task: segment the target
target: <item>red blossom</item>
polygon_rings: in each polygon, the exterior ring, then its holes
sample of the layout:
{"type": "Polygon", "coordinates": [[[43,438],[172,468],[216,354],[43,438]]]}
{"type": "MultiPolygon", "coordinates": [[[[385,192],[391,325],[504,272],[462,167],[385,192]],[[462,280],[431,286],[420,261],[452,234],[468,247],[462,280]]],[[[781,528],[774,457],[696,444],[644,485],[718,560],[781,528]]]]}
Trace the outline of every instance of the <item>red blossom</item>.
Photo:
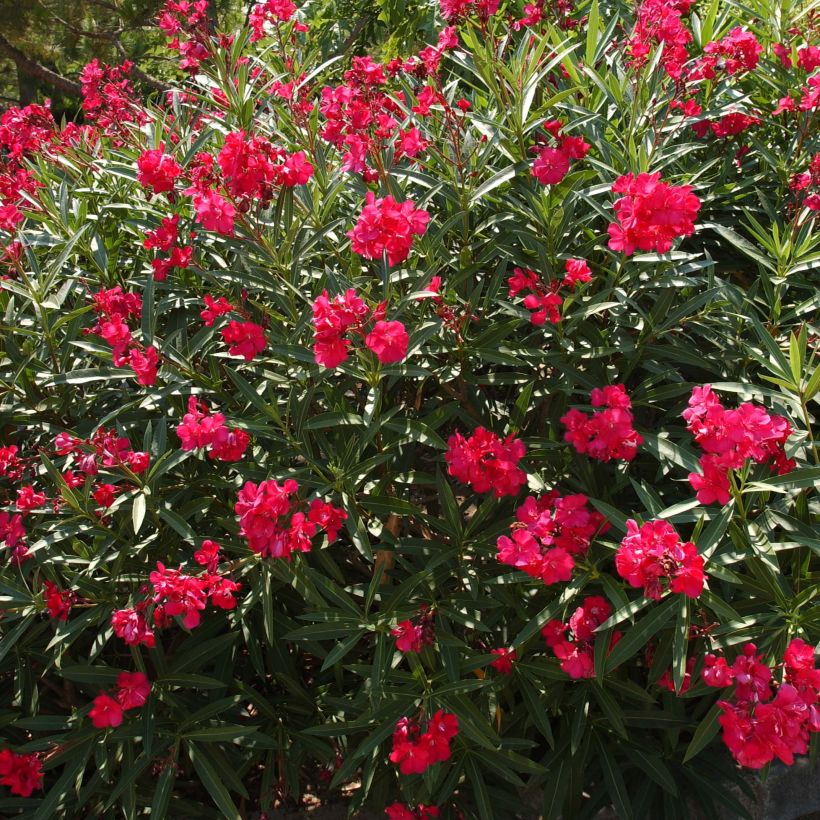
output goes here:
{"type": "Polygon", "coordinates": [[[636,521],[630,519],[626,522],[627,533],[621,543],[615,558],[616,571],[632,586],[642,588],[645,596],[654,599],[660,599],[663,591],[662,582],[667,580],[670,591],[695,598],[701,594],[705,579],[703,559],[692,542],[682,542],[674,528],[666,520],[652,520],[639,527],[636,521]]]}
{"type": "Polygon", "coordinates": [[[700,201],[689,185],[675,186],[660,181],[660,173],[642,173],[635,176],[628,174],[618,178],[612,187],[613,193],[625,194],[613,204],[618,221],[609,224],[609,248],[631,256],[637,249],[665,253],[671,250],[675,238],[689,236],[694,232],[694,222],[700,208],[700,201]]]}
{"type": "Polygon", "coordinates": [[[518,467],[519,460],[525,455],[526,449],[523,443],[510,434],[503,440],[483,427],[479,427],[466,440],[459,431],[455,433],[448,439],[448,449],[445,455],[449,474],[461,482],[470,485],[476,493],[485,493],[492,490],[497,499],[507,495],[515,495],[526,481],[526,473],[518,467]]]}
{"type": "Polygon", "coordinates": [[[398,204],[391,195],[377,199],[372,192],[368,192],[365,204],[356,225],[348,234],[351,239],[351,247],[354,252],[368,259],[379,259],[386,253],[388,262],[392,266],[404,261],[408,257],[414,237],[425,234],[430,215],[422,209],[416,209],[410,200],[398,204]]]}
{"type": "Polygon", "coordinates": [[[644,439],[634,428],[630,400],[623,385],[614,385],[594,389],[591,394],[592,407],[606,406],[604,410],[596,410],[590,417],[573,407],[560,420],[566,427],[565,439],[580,453],[604,462],[615,459],[629,461],[633,459],[644,439]]]}

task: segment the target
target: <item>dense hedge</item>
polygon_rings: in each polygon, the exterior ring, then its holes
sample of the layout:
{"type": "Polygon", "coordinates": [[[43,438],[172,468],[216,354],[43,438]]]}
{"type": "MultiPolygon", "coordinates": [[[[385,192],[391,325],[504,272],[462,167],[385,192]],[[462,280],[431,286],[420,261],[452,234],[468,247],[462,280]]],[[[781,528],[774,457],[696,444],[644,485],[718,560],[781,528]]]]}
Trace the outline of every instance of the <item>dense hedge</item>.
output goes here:
{"type": "Polygon", "coordinates": [[[809,752],[820,724],[813,645],[819,640],[817,365],[820,43],[814,12],[800,5],[646,0],[634,10],[616,2],[529,4],[491,0],[441,0],[441,36],[420,54],[382,65],[365,56],[319,63],[302,13],[287,0],[258,3],[234,35],[209,31],[202,1],[169,0],[158,21],[180,63],[179,89],[149,103],[136,97],[126,66],[88,65],[83,72],[85,124],[56,125],[45,105],[8,110],[0,122],[3,267],[0,289],[0,533],[2,557],[0,813],[31,817],[247,817],[347,788],[354,807],[385,809],[390,818],[513,817],[528,799],[544,817],[585,818],[610,805],[620,817],[687,817],[694,809],[744,811],[727,785],[740,771],[809,752]]]}

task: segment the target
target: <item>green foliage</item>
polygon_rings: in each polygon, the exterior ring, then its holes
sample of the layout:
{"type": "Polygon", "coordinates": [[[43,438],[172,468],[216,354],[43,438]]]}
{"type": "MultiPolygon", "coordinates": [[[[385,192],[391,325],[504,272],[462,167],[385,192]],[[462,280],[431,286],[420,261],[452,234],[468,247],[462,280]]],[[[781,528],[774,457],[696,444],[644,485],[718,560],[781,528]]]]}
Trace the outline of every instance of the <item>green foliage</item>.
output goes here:
{"type": "MultiPolygon", "coordinates": [[[[770,119],[748,136],[752,148],[738,171],[727,143],[696,139],[668,105],[674,87],[656,61],[632,71],[609,41],[632,21],[618,5],[584,6],[588,27],[511,36],[504,18],[460,27],[461,46],[445,58],[441,87],[451,111],[466,97],[470,114],[422,118],[410,111],[419,87],[409,76],[395,80],[402,126],[422,129],[431,146],[418,163],[398,162],[370,184],[341,168],[341,155],[321,138],[318,110],[302,118],[235,59],[244,47],[273,78],[310,71],[310,97],[341,80],[348,61],[322,64],[319,55],[350,39],[356,15],[338,0],[314,10],[315,39],[218,48],[167,109],[148,105],[146,126],[123,125],[123,140],[81,141],[58,152],[26,159],[41,186],[26,205],[22,260],[0,289],[0,431],[35,463],[32,482],[59,503],[25,519],[32,560],[0,569],[0,691],[4,740],[17,751],[43,753],[46,789],[29,799],[0,796],[0,814],[39,818],[62,816],[245,817],[297,799],[316,784],[324,797],[355,781],[351,807],[382,809],[394,800],[440,805],[443,817],[513,817],[534,794],[544,818],[586,818],[611,805],[620,817],[688,817],[692,810],[745,812],[727,783],[739,777],[719,738],[717,693],[699,681],[700,659],[684,692],[687,661],[754,641],[769,661],[779,661],[790,638],[820,641],[817,423],[820,371],[816,353],[818,232],[808,213],[787,209],[789,180],[818,148],[810,112],[792,128],[770,119]],[[524,439],[529,492],[583,493],[610,522],[567,584],[547,586],[496,561],[496,542],[514,520],[514,501],[476,494],[449,476],[443,456],[450,434],[481,426],[524,439]],[[233,237],[201,230],[185,194],[151,196],[136,180],[140,152],[163,144],[187,170],[199,151],[217,155],[227,134],[242,129],[310,157],[315,177],[239,214],[233,237]],[[728,505],[700,506],[686,480],[701,455],[680,417],[693,387],[711,382],[729,406],[750,399],[790,420],[796,469],[782,476],[751,462],[738,473],[728,505]],[[193,571],[192,554],[208,537],[222,544],[225,572],[242,586],[235,610],[208,609],[194,630],[176,622],[158,632],[155,648],[128,646],[112,633],[111,612],[134,605],[157,562],[193,571]],[[348,514],[340,540],[286,560],[258,557],[240,534],[233,504],[244,482],[294,478],[306,496],[329,498],[348,514]],[[670,182],[692,184],[703,203],[696,233],[668,254],[616,255],[605,243],[616,177],[656,169],[670,182]],[[624,584],[613,568],[613,555],[632,517],[669,520],[707,559],[708,589],[696,600],[668,593],[655,603],[624,584]],[[407,359],[382,366],[365,350],[332,372],[317,365],[312,352],[312,301],[326,288],[332,296],[350,288],[406,325],[411,336],[407,359]],[[591,388],[626,383],[645,444],[631,463],[598,464],[567,447],[560,418],[570,406],[587,407],[591,388]],[[367,261],[352,252],[347,238],[369,190],[410,200],[433,216],[405,262],[367,261]],[[140,387],[91,328],[91,292],[116,286],[143,296],[142,320],[135,336],[162,355],[157,383],[140,387]],[[594,678],[572,681],[547,651],[539,630],[552,618],[566,619],[591,594],[606,596],[614,613],[599,629],[594,678]],[[60,432],[88,438],[101,427],[114,428],[152,459],[144,475],[109,470],[69,487],[53,441],[60,432]],[[418,776],[400,776],[388,757],[397,719],[440,708],[458,716],[452,759],[418,776]],[[565,299],[561,323],[536,327],[505,285],[517,265],[559,281],[567,257],[588,259],[594,281],[565,299]],[[244,460],[226,464],[181,449],[176,430],[194,393],[253,440],[244,460]],[[559,116],[592,147],[559,186],[541,186],[530,175],[531,149],[545,121],[559,116]],[[267,348],[249,363],[228,355],[219,328],[200,321],[203,295],[224,296],[265,327],[267,348]],[[153,683],[149,703],[108,731],[91,727],[88,706],[124,670],[144,671],[153,683]],[[143,239],[173,212],[196,234],[193,264],[157,282],[143,239]],[[391,630],[423,605],[434,610],[435,643],[417,654],[398,652],[391,630]],[[46,579],[80,597],[67,622],[48,619],[43,594],[46,579]],[[454,333],[429,298],[432,277],[441,276],[443,304],[462,320],[454,333]],[[519,653],[510,677],[493,671],[491,649],[504,646],[519,653]],[[103,478],[122,490],[103,516],[91,491],[103,478]],[[678,695],[657,685],[667,669],[678,695]]],[[[386,58],[430,37],[426,3],[368,5],[358,39],[394,34],[380,49],[386,58]]],[[[748,87],[748,105],[764,107],[789,92],[791,78],[767,52],[748,87]]],[[[721,36],[747,17],[742,8],[714,2],[696,8],[701,41],[721,36]]],[[[706,90],[711,116],[730,110],[736,92],[727,80],[706,90]]],[[[767,47],[783,30],[762,7],[751,10],[767,47]]],[[[15,483],[4,480],[3,501],[13,511],[15,483]]]]}

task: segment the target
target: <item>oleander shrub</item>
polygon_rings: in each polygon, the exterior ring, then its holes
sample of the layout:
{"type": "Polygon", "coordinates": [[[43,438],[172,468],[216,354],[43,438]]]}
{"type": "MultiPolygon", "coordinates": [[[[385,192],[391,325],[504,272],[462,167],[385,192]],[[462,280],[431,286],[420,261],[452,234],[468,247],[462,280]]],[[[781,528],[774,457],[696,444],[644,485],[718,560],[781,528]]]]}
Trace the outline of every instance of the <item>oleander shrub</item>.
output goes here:
{"type": "Polygon", "coordinates": [[[364,55],[320,60],[305,11],[284,0],[254,4],[240,32],[210,32],[201,0],[168,0],[158,20],[180,69],[176,87],[149,101],[136,92],[129,66],[88,65],[82,73],[84,123],[55,124],[46,104],[5,111],[0,122],[3,260],[0,355],[0,601],[0,814],[30,817],[263,817],[311,796],[404,818],[590,817],[609,806],[623,819],[744,813],[733,784],[744,773],[816,751],[820,681],[812,647],[820,640],[817,333],[820,185],[820,39],[815,11],[800,3],[644,0],[635,8],[611,0],[547,3],[441,0],[440,33],[422,52],[381,64],[364,55]]]}

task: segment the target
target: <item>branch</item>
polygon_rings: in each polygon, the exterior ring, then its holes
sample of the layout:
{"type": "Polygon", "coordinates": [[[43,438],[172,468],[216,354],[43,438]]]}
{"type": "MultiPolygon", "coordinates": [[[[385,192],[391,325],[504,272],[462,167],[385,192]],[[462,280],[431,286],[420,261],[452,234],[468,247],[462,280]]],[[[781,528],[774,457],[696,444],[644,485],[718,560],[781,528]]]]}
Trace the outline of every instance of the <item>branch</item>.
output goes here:
{"type": "Polygon", "coordinates": [[[19,71],[52,87],[73,96],[79,97],[82,93],[80,84],[50,69],[31,58],[13,45],[0,32],[0,54],[4,55],[14,61],[19,71]]]}

